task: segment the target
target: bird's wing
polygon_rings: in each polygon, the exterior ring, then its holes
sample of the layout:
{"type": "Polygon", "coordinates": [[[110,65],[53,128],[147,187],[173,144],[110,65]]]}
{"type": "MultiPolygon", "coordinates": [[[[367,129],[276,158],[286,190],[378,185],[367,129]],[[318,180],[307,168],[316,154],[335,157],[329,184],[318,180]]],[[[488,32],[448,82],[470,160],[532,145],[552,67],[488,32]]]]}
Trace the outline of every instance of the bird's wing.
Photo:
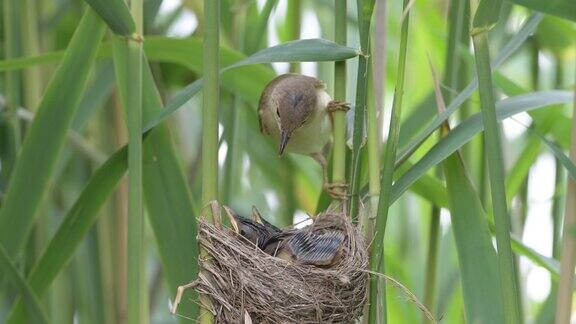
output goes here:
{"type": "Polygon", "coordinates": [[[296,260],[302,263],[317,265],[327,265],[331,264],[338,253],[341,249],[345,237],[343,232],[339,231],[331,231],[321,234],[317,234],[309,232],[299,232],[294,234],[290,239],[286,241],[287,247],[293,254],[296,260]]]}

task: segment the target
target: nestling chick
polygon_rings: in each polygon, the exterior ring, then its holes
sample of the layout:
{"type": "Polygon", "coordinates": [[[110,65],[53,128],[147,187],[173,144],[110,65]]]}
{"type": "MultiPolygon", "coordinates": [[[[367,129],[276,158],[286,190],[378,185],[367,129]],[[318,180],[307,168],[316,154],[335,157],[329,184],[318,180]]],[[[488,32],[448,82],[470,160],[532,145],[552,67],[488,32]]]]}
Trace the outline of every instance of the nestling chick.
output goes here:
{"type": "Polygon", "coordinates": [[[235,232],[247,239],[267,254],[289,261],[318,266],[329,266],[335,263],[341,255],[346,235],[341,221],[338,217],[327,214],[321,214],[315,219],[313,224],[301,229],[292,229],[283,231],[266,221],[254,207],[252,220],[241,216],[228,207],[224,206],[225,211],[235,232]]]}
{"type": "Polygon", "coordinates": [[[339,110],[349,110],[348,104],[342,102],[334,101],[326,91],[325,85],[321,80],[311,77],[295,74],[285,74],[279,76],[270,82],[264,90],[261,96],[258,110],[259,114],[260,129],[263,134],[272,136],[279,144],[279,152],[280,156],[286,151],[312,156],[323,168],[324,187],[331,196],[342,199],[342,193],[337,189],[345,187],[345,184],[330,184],[328,180],[327,165],[324,150],[331,138],[332,128],[332,123],[328,112],[339,110]]]}

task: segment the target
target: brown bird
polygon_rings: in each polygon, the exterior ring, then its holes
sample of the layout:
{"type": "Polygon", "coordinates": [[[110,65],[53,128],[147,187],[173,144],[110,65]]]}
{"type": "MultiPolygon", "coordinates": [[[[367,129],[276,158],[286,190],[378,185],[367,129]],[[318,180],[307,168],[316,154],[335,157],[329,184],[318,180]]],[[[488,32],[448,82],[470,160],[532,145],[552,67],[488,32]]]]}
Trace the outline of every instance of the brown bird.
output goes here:
{"type": "Polygon", "coordinates": [[[236,233],[240,234],[266,253],[279,258],[299,263],[320,266],[330,266],[338,260],[342,253],[346,236],[344,222],[340,216],[329,214],[320,214],[314,221],[312,225],[299,229],[292,229],[284,231],[265,221],[257,210],[253,208],[253,215],[257,215],[262,222],[242,217],[229,208],[224,208],[236,233]]]}
{"type": "Polygon", "coordinates": [[[346,197],[342,193],[342,189],[346,188],[346,184],[337,184],[328,182],[327,164],[324,151],[330,141],[332,130],[332,123],[328,113],[338,110],[348,111],[349,105],[339,101],[334,101],[326,91],[325,84],[320,80],[315,78],[297,74],[285,74],[277,77],[268,84],[261,95],[258,112],[259,116],[260,129],[263,134],[272,136],[279,144],[279,154],[282,155],[286,151],[311,156],[322,166],[323,172],[324,188],[331,196],[342,199],[346,197]]]}

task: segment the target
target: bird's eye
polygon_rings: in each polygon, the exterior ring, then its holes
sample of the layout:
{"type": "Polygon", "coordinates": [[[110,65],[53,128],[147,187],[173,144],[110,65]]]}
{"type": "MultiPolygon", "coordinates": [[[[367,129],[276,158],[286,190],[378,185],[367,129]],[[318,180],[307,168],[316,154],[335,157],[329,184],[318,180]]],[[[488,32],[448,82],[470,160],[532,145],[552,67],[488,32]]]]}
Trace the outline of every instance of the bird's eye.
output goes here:
{"type": "Polygon", "coordinates": [[[279,118],[280,118],[280,115],[279,110],[276,110],[276,113],[279,118]]]}
{"type": "Polygon", "coordinates": [[[243,236],[245,236],[245,231],[244,230],[240,230],[240,234],[243,236]]]}

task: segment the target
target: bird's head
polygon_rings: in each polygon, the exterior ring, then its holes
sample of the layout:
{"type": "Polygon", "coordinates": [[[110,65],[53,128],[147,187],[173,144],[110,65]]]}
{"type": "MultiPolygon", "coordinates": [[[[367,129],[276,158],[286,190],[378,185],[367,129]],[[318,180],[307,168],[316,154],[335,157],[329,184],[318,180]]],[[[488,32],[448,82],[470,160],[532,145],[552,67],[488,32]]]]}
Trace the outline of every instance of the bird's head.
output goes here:
{"type": "Polygon", "coordinates": [[[284,86],[277,99],[276,112],[276,120],[280,131],[279,154],[282,155],[290,139],[294,132],[305,124],[316,108],[317,97],[317,93],[315,89],[304,83],[300,82],[285,82],[284,86]]]}
{"type": "Polygon", "coordinates": [[[225,206],[224,205],[224,209],[227,216],[234,231],[247,239],[251,242],[257,245],[262,242],[264,230],[262,225],[254,221],[239,215],[229,207],[225,206]]]}

